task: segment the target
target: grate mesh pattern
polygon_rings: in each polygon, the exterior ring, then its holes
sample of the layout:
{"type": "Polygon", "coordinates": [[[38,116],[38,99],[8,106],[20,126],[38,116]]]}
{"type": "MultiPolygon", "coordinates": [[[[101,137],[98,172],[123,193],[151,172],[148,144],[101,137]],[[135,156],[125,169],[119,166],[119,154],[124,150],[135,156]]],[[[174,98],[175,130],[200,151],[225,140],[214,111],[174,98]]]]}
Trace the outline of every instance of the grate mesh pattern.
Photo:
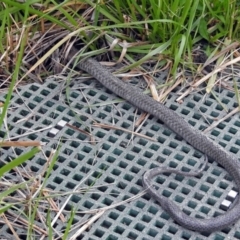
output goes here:
{"type": "MultiPolygon", "coordinates": [[[[71,192],[80,184],[79,189],[85,188],[84,192],[73,195],[65,208],[64,214],[68,219],[72,206],[79,211],[87,211],[102,207],[106,207],[134,196],[142,191],[141,177],[147,169],[161,165],[172,167],[186,171],[193,171],[199,168],[203,159],[201,154],[183,141],[168,129],[158,120],[150,116],[144,123],[139,133],[157,141],[131,135],[120,128],[132,130],[135,122],[141,115],[129,104],[121,101],[93,80],[86,83],[75,83],[69,90],[69,98],[64,94],[59,94],[61,87],[51,79],[43,85],[33,84],[19,88],[20,95],[13,94],[11,108],[8,112],[8,118],[9,135],[17,140],[19,135],[31,133],[19,139],[32,140],[39,140],[46,143],[43,149],[48,158],[52,148],[56,149],[59,138],[63,139],[57,163],[47,182],[47,187],[55,191],[71,192]],[[49,130],[36,133],[30,131],[57,125],[61,119],[69,123],[52,138],[48,134],[49,130]],[[110,126],[114,125],[117,129],[106,129],[92,126],[94,122],[103,123],[110,126]],[[91,132],[87,135],[84,131],[91,132]]],[[[196,233],[182,228],[169,217],[153,199],[146,195],[133,201],[109,210],[78,238],[86,240],[105,239],[113,240],[120,239],[160,239],[164,240],[181,239],[213,239],[217,240],[226,239],[240,239],[240,222],[220,232],[213,233],[209,235],[196,233]]],[[[231,181],[231,177],[219,166],[211,160],[203,175],[196,178],[189,178],[172,174],[165,174],[158,176],[155,180],[155,185],[163,195],[173,200],[189,215],[204,218],[224,213],[219,207],[222,202],[234,185],[231,181]]],[[[197,93],[192,94],[180,105],[175,102],[177,94],[171,93],[166,105],[181,115],[194,127],[201,130],[207,126],[206,119],[211,123],[213,119],[220,118],[225,114],[223,108],[210,95],[204,102],[201,94],[197,93]]],[[[240,148],[240,139],[239,135],[240,125],[239,115],[237,114],[221,123],[208,134],[230,152],[237,154],[240,148]]],[[[46,163],[46,158],[40,153],[24,165],[31,176],[39,174],[46,163]]],[[[218,90],[216,93],[229,110],[237,106],[233,93],[225,90],[218,90]]],[[[73,222],[78,227],[93,215],[77,213],[73,222]]],[[[1,148],[1,159],[8,161],[15,156],[11,148],[1,148]]],[[[0,238],[12,238],[11,231],[7,225],[0,223],[0,238]]],[[[54,226],[59,232],[64,231],[66,224],[59,219],[54,226]]],[[[68,196],[55,197],[57,205],[61,207],[65,202],[68,196]]],[[[22,239],[26,239],[26,230],[16,227],[16,231],[22,239]]],[[[15,148],[15,154],[19,155],[30,149],[15,148]]],[[[5,177],[17,182],[12,172],[5,177]]],[[[0,130],[0,137],[5,137],[6,129],[0,130]]],[[[1,93],[0,100],[4,101],[6,95],[1,93]]],[[[52,213],[51,217],[56,216],[52,213]]]]}

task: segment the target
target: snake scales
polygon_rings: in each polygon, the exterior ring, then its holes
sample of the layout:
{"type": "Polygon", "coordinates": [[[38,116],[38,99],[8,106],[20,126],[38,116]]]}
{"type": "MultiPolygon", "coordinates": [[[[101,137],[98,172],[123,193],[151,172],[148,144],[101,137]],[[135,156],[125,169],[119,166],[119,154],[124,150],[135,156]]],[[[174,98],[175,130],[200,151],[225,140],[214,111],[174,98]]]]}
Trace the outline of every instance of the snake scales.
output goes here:
{"type": "MultiPolygon", "coordinates": [[[[94,59],[89,58],[75,65],[75,67],[85,71],[94,77],[103,85],[117,95],[121,97],[136,107],[156,117],[164,122],[166,126],[187,141],[192,146],[216,161],[218,163],[222,165],[233,178],[238,188],[238,192],[240,192],[240,164],[237,158],[223,149],[220,145],[217,144],[199,131],[195,129],[182,118],[173,111],[141,92],[137,88],[125,83],[114,76],[106,69],[94,59]]],[[[199,232],[211,232],[222,229],[236,222],[240,217],[240,201],[238,196],[238,198],[233,208],[232,208],[222,215],[209,219],[202,219],[191,217],[184,213],[176,204],[165,197],[159,194],[151,184],[151,179],[160,173],[165,172],[171,172],[180,173],[183,175],[188,175],[180,171],[159,167],[150,170],[145,173],[143,177],[143,185],[147,192],[158,201],[164,210],[177,222],[184,227],[199,232]]],[[[69,60],[73,58],[77,50],[73,47],[68,56],[69,60]]]]}

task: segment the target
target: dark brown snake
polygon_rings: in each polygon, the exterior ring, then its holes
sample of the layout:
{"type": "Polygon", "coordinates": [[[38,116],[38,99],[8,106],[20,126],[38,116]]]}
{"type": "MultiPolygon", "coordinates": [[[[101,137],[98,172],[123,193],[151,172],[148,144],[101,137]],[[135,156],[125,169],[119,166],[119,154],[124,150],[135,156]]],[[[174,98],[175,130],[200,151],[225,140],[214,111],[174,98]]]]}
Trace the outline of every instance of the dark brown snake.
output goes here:
{"type": "MultiPolygon", "coordinates": [[[[127,101],[136,107],[156,117],[165,123],[166,126],[187,141],[191,145],[218,163],[221,164],[232,177],[237,185],[238,193],[240,192],[240,164],[238,159],[233,155],[225,150],[220,146],[199,131],[195,129],[176,113],[147,95],[146,95],[134,87],[121,81],[94,59],[90,58],[82,61],[74,66],[77,68],[85,71],[94,77],[103,85],[114,93],[127,101]]],[[[165,211],[177,222],[184,227],[188,229],[200,232],[213,232],[229,226],[237,221],[240,217],[240,201],[238,196],[238,198],[233,208],[232,208],[222,215],[209,219],[202,219],[191,217],[186,214],[173,202],[158,193],[154,187],[152,187],[151,180],[154,176],[164,172],[170,172],[189,176],[189,175],[177,170],[161,167],[157,167],[146,172],[143,177],[143,186],[150,195],[157,200],[165,211]]],[[[69,54],[68,59],[72,59],[77,51],[74,47],[69,54]]]]}

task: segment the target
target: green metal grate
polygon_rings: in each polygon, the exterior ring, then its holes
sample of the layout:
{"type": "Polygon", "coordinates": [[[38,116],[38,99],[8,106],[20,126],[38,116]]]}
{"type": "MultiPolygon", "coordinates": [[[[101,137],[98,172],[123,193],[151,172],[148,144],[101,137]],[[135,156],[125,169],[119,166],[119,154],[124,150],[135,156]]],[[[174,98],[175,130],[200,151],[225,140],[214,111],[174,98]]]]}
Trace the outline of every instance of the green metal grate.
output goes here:
{"type": "MultiPolygon", "coordinates": [[[[69,94],[70,107],[64,103],[66,96],[58,93],[62,88],[51,79],[43,85],[33,84],[19,88],[21,96],[14,94],[11,100],[12,104],[8,114],[8,125],[11,137],[16,137],[25,134],[20,140],[39,140],[45,143],[44,149],[45,155],[49,156],[52,148],[56,149],[60,136],[62,140],[61,150],[53,171],[47,182],[47,187],[55,191],[71,192],[81,182],[80,188],[88,188],[87,192],[73,195],[64,210],[67,219],[72,207],[81,212],[108,206],[134,196],[142,191],[141,177],[147,169],[161,165],[192,171],[198,169],[202,161],[202,155],[169,130],[158,120],[150,116],[141,127],[140,133],[158,141],[152,141],[127,133],[119,128],[132,130],[134,122],[141,115],[129,104],[121,101],[107,90],[99,86],[94,80],[87,83],[81,83],[77,82],[71,86],[69,94]],[[68,124],[59,129],[56,136],[49,136],[50,129],[35,134],[30,131],[57,125],[61,120],[65,120],[68,124]],[[93,121],[116,126],[116,130],[93,127],[93,121]],[[96,142],[92,143],[91,138],[81,130],[90,130],[96,142]],[[109,104],[114,100],[116,104],[109,104]]],[[[181,239],[185,240],[192,239],[198,240],[205,239],[240,239],[240,222],[220,232],[216,232],[208,235],[197,233],[184,229],[172,220],[153,199],[146,195],[136,200],[116,207],[105,212],[93,225],[77,238],[86,240],[105,239],[111,240],[124,239],[159,239],[166,240],[181,239]]],[[[219,207],[234,186],[229,175],[219,166],[211,160],[203,175],[196,178],[189,178],[172,174],[164,174],[155,178],[155,185],[163,194],[176,202],[186,213],[196,217],[202,217],[215,216],[225,212],[219,207]]],[[[223,109],[210,95],[204,102],[201,94],[195,93],[186,98],[180,106],[175,101],[177,94],[172,92],[166,105],[181,115],[194,127],[201,130],[207,126],[206,118],[210,123],[216,118],[220,118],[225,114],[223,109]]],[[[240,139],[239,135],[240,125],[239,115],[237,114],[221,123],[208,134],[230,152],[237,154],[240,148],[240,139]]],[[[46,162],[43,155],[39,154],[24,165],[31,175],[39,174],[46,162]]],[[[223,103],[231,109],[237,106],[233,93],[218,89],[216,93],[223,103]]],[[[0,238],[12,239],[12,234],[7,225],[0,223],[0,238]]],[[[73,222],[78,227],[93,215],[77,213],[73,222]]],[[[11,149],[3,148],[1,152],[1,159],[8,161],[15,156],[11,149]]],[[[58,219],[54,225],[55,230],[63,232],[67,224],[58,219]]],[[[20,227],[15,228],[21,239],[26,239],[26,231],[20,227]]],[[[54,198],[59,207],[65,203],[67,196],[54,198]]],[[[29,149],[15,148],[16,154],[20,155],[29,149]]],[[[9,173],[6,177],[13,181],[18,182],[13,173],[9,173]]],[[[5,130],[0,130],[0,137],[5,137],[5,130]]],[[[3,101],[6,95],[1,93],[0,100],[3,101]]],[[[52,212],[51,217],[56,217],[52,212]]],[[[40,220],[37,224],[41,227],[40,220]]]]}

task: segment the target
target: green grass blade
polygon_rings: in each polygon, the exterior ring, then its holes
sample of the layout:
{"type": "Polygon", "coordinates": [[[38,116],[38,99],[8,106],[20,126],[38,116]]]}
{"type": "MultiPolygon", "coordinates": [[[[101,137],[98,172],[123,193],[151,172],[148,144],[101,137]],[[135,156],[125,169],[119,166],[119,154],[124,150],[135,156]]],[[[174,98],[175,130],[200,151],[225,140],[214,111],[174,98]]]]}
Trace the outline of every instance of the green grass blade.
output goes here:
{"type": "Polygon", "coordinates": [[[172,72],[175,76],[177,69],[177,68],[181,60],[183,53],[185,49],[187,38],[185,35],[183,35],[179,37],[181,37],[181,40],[179,49],[176,49],[175,57],[174,62],[173,69],[172,67],[172,72]]]}
{"type": "Polygon", "coordinates": [[[1,2],[11,6],[14,6],[12,10],[13,12],[16,11],[16,12],[21,10],[25,12],[28,7],[29,13],[34,14],[40,17],[50,21],[53,23],[54,23],[67,29],[70,28],[62,21],[61,21],[54,17],[52,17],[50,13],[46,14],[33,8],[29,7],[30,4],[33,4],[28,1],[22,3],[18,3],[17,1],[6,0],[2,0],[1,2]]]}
{"type": "Polygon", "coordinates": [[[51,218],[50,211],[48,208],[46,220],[47,221],[48,231],[48,239],[54,239],[53,236],[53,229],[51,225],[51,218]]]}
{"type": "Polygon", "coordinates": [[[237,82],[235,78],[233,80],[234,85],[234,89],[236,96],[238,104],[239,112],[240,110],[240,98],[239,91],[237,86],[237,82]]]}
{"type": "Polygon", "coordinates": [[[0,200],[7,196],[13,192],[21,188],[23,188],[32,180],[28,180],[28,181],[18,184],[12,186],[8,189],[4,191],[3,190],[0,194],[0,200]]]}
{"type": "Polygon", "coordinates": [[[34,156],[36,156],[34,155],[40,151],[40,148],[36,147],[34,148],[28,152],[27,153],[23,154],[0,168],[0,177],[1,177],[7,172],[21,164],[34,156]]]}
{"type": "Polygon", "coordinates": [[[0,207],[0,214],[1,214],[5,212],[13,206],[13,204],[7,204],[2,207],[0,207]]]}
{"type": "Polygon", "coordinates": [[[73,220],[75,215],[75,211],[72,209],[71,211],[70,218],[67,223],[67,224],[64,234],[62,238],[62,240],[67,240],[68,238],[69,232],[72,225],[73,220]]]}
{"type": "Polygon", "coordinates": [[[61,146],[59,146],[53,156],[49,166],[46,173],[42,186],[44,187],[48,179],[49,175],[50,175],[57,160],[61,146]]]}

